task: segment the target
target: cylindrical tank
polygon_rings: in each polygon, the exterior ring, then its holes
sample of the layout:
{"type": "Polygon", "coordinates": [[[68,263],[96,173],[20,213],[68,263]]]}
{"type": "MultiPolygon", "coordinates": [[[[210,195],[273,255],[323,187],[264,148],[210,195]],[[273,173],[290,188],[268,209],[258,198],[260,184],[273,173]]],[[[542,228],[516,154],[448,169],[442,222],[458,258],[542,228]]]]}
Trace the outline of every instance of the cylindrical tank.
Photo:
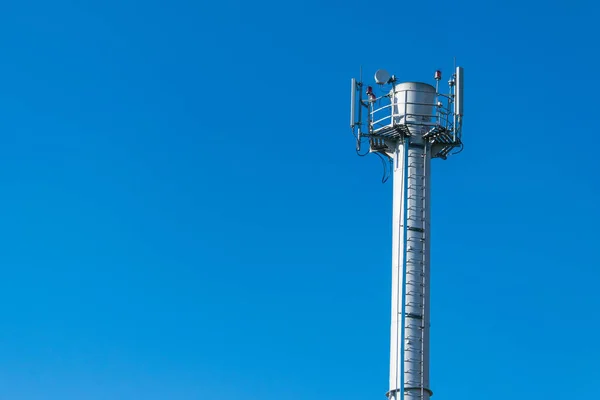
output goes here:
{"type": "Polygon", "coordinates": [[[426,133],[434,123],[434,114],[436,91],[434,87],[426,83],[414,82],[403,82],[395,85],[391,92],[393,120],[395,124],[402,124],[407,125],[412,135],[418,137],[426,133]]]}

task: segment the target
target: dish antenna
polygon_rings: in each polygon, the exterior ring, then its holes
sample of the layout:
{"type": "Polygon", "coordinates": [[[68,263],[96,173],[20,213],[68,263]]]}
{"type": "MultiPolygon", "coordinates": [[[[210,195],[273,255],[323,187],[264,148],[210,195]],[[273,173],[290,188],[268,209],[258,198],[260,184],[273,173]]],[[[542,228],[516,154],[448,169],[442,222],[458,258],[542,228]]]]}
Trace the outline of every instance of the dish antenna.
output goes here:
{"type": "Polygon", "coordinates": [[[377,84],[382,85],[389,83],[392,78],[390,74],[385,70],[384,69],[381,69],[377,70],[374,77],[377,84]]]}

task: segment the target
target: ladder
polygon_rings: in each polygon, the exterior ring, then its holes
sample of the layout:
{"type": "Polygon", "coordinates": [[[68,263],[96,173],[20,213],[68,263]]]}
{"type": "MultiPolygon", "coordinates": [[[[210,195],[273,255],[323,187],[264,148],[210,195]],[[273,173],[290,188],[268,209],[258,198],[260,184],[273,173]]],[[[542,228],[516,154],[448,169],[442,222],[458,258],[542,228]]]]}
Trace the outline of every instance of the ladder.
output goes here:
{"type": "Polygon", "coordinates": [[[428,147],[410,143],[408,151],[406,174],[407,189],[406,200],[406,241],[404,258],[406,256],[405,287],[404,328],[404,400],[427,400],[431,394],[427,386],[426,377],[428,373],[428,362],[425,351],[426,341],[426,301],[427,297],[426,254],[427,227],[426,222],[427,192],[425,174],[428,147]]]}

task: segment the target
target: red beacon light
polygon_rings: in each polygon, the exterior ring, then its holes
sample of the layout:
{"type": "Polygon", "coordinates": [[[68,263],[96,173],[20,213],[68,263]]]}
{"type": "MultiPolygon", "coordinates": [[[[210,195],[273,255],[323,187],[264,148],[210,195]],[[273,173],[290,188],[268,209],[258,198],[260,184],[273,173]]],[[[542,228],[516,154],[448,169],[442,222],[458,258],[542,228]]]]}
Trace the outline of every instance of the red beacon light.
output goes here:
{"type": "Polygon", "coordinates": [[[435,80],[441,80],[442,76],[442,72],[440,70],[436,70],[434,76],[435,80]]]}
{"type": "Polygon", "coordinates": [[[373,94],[373,90],[372,86],[368,86],[366,90],[366,94],[368,95],[369,99],[371,102],[375,101],[376,97],[374,93],[373,94]]]}

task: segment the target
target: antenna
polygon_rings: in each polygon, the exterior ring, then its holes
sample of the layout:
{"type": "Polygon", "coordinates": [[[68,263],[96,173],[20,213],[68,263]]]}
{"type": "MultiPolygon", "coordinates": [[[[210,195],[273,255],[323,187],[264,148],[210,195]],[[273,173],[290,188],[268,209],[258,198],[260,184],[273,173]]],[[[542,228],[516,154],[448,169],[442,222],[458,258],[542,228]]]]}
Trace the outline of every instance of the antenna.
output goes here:
{"type": "Polygon", "coordinates": [[[464,72],[462,67],[456,67],[456,81],[455,104],[455,108],[454,112],[461,120],[463,113],[463,99],[464,77],[464,72]]]}
{"type": "Polygon", "coordinates": [[[350,123],[350,127],[354,129],[356,121],[355,118],[356,95],[356,79],[352,77],[351,82],[351,102],[350,123]]]}
{"type": "Polygon", "coordinates": [[[351,96],[350,119],[350,126],[357,141],[356,146],[356,151],[360,152],[362,136],[362,107],[365,105],[362,99],[362,89],[363,85],[362,80],[362,65],[360,68],[360,78],[358,81],[354,78],[351,79],[351,96]],[[357,90],[359,92],[358,101],[358,110],[356,109],[357,105],[357,101],[356,94],[357,90]]]}
{"type": "Polygon", "coordinates": [[[389,83],[391,79],[391,75],[385,70],[384,69],[380,69],[375,72],[374,80],[375,79],[376,84],[383,85],[389,83]]]}

